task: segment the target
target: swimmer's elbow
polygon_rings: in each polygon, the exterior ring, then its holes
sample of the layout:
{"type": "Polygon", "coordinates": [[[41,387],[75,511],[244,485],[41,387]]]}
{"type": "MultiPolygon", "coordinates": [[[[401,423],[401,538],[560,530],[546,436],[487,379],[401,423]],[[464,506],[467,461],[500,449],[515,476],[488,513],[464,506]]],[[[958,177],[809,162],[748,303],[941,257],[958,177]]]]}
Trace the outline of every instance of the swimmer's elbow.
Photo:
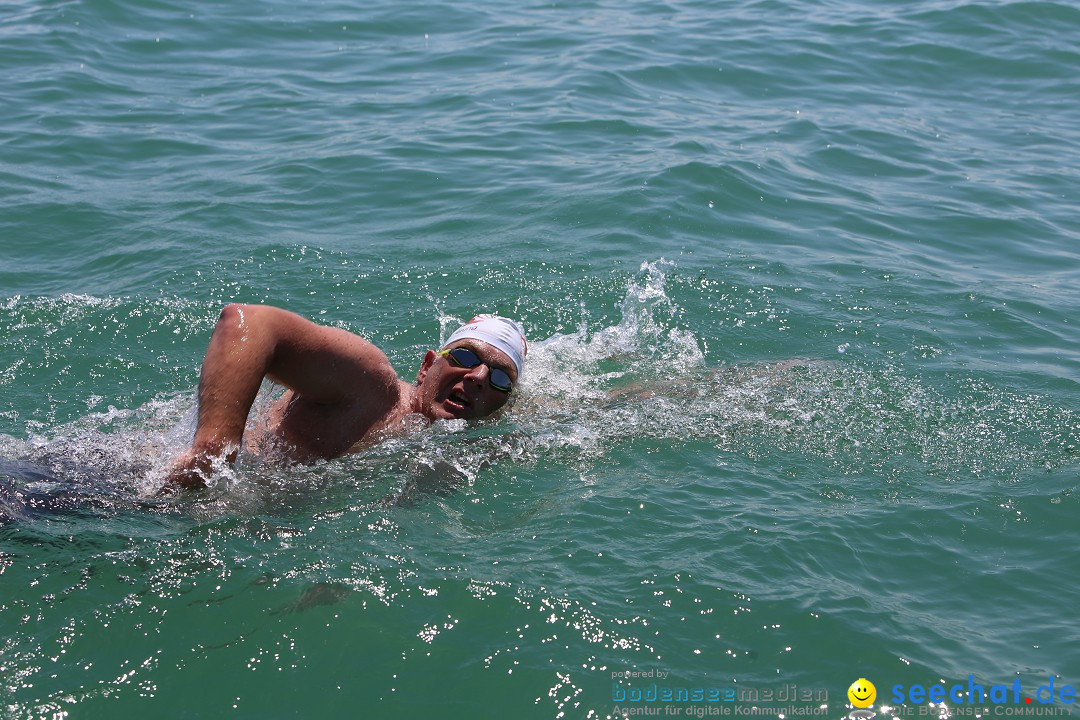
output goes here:
{"type": "Polygon", "coordinates": [[[226,326],[229,327],[243,327],[249,321],[259,314],[261,306],[251,305],[239,303],[229,303],[223,307],[219,314],[217,323],[218,327],[226,326]]]}

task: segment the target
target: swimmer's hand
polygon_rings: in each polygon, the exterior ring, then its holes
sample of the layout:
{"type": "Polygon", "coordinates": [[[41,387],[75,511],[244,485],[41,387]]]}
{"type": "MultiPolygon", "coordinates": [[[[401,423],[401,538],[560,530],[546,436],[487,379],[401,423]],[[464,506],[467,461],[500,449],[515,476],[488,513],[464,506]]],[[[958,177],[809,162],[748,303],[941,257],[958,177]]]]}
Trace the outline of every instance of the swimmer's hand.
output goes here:
{"type": "Polygon", "coordinates": [[[211,453],[203,452],[198,452],[193,449],[189,449],[179,456],[165,473],[165,481],[158,494],[172,494],[179,490],[196,490],[205,488],[211,474],[214,458],[211,453]]]}

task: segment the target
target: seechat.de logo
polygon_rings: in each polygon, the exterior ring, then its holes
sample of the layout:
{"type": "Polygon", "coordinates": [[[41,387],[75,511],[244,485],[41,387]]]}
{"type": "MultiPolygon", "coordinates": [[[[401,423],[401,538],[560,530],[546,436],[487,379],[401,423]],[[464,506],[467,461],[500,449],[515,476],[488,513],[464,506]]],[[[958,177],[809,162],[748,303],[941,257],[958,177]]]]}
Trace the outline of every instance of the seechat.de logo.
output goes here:
{"type": "Polygon", "coordinates": [[[876,715],[870,708],[876,699],[876,686],[865,678],[859,678],[848,688],[847,695],[850,702],[856,708],[848,716],[849,720],[869,720],[876,715]]]}
{"type": "Polygon", "coordinates": [[[916,683],[908,687],[900,684],[892,686],[892,702],[918,704],[926,702],[937,703],[948,701],[958,704],[989,704],[1021,703],[1030,705],[1034,701],[1044,705],[1059,702],[1066,705],[1074,703],[1076,698],[1076,691],[1073,686],[1061,684],[1055,687],[1054,678],[1050,678],[1049,682],[1039,686],[1033,696],[1022,692],[1019,678],[1015,679],[1010,685],[996,684],[987,687],[975,682],[973,675],[969,675],[966,684],[958,683],[947,688],[942,684],[937,684],[927,687],[916,683]]]}
{"type": "Polygon", "coordinates": [[[872,683],[864,678],[860,678],[851,685],[848,690],[848,697],[853,706],[857,708],[866,708],[872,705],[876,698],[876,688],[872,683]]]}

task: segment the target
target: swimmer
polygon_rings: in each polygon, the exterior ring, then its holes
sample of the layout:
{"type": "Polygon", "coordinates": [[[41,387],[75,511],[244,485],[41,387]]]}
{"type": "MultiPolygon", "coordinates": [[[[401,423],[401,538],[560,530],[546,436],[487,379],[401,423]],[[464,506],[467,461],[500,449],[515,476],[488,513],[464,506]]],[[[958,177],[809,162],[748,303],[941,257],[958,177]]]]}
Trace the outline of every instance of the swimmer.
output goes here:
{"type": "Polygon", "coordinates": [[[380,437],[402,431],[409,416],[420,416],[429,422],[439,419],[474,419],[488,416],[505,407],[521,374],[528,347],[520,325],[509,318],[481,314],[454,332],[440,351],[428,350],[423,357],[415,385],[399,379],[384,353],[364,338],[341,329],[319,325],[293,313],[271,306],[231,304],[222,309],[203,362],[199,383],[197,424],[192,445],[167,470],[165,488],[204,488],[215,459],[236,460],[251,409],[264,377],[288,389],[269,409],[255,444],[271,443],[294,461],[336,458],[380,437]]]}

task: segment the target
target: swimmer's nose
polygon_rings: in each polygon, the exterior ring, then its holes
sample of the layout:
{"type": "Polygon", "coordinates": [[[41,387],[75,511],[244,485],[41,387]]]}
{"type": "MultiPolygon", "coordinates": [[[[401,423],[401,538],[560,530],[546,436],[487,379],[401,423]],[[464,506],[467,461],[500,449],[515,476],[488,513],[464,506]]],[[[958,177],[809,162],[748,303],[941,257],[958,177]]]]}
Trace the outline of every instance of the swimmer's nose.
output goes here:
{"type": "Polygon", "coordinates": [[[468,373],[466,374],[465,379],[482,386],[487,383],[488,377],[490,371],[486,364],[482,363],[473,368],[469,369],[468,373]]]}

